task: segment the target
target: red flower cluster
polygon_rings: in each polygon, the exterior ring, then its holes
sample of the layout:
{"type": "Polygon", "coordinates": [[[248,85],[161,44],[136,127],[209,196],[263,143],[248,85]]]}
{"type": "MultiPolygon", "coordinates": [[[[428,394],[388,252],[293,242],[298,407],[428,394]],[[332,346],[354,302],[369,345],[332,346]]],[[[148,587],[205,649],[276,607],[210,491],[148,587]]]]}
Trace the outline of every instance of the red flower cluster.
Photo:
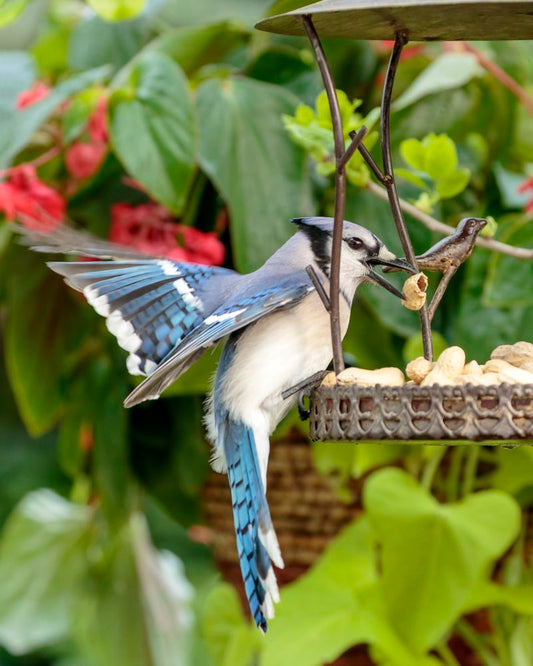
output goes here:
{"type": "Polygon", "coordinates": [[[81,180],[88,178],[96,173],[100,166],[104,158],[107,151],[108,132],[107,121],[107,99],[103,96],[99,101],[95,110],[90,117],[87,126],[89,138],[89,142],[79,141],[74,142],[66,151],[65,160],[66,167],[69,173],[74,177],[81,180]]]}
{"type": "Polygon", "coordinates": [[[61,224],[65,214],[66,205],[64,199],[54,190],[39,180],[34,166],[30,164],[22,164],[9,170],[8,181],[0,183],[0,210],[3,211],[8,220],[18,219],[23,225],[29,228],[47,232],[52,231],[61,224]]]}
{"type": "MultiPolygon", "coordinates": [[[[533,190],[533,176],[531,176],[518,187],[518,193],[524,193],[529,190],[533,190]]],[[[525,212],[529,214],[533,215],[533,192],[531,196],[525,207],[525,212]]]]}
{"type": "Polygon", "coordinates": [[[16,109],[22,109],[38,102],[48,96],[50,89],[46,84],[38,81],[29,89],[20,93],[17,98],[16,105],[16,109]]]}
{"type": "Polygon", "coordinates": [[[164,256],[177,261],[214,265],[219,265],[223,263],[226,249],[215,233],[205,233],[194,228],[174,223],[168,210],[162,206],[155,203],[150,203],[134,206],[124,203],[119,203],[112,206],[111,211],[112,222],[110,227],[109,240],[138,249],[149,254],[164,256]]]}

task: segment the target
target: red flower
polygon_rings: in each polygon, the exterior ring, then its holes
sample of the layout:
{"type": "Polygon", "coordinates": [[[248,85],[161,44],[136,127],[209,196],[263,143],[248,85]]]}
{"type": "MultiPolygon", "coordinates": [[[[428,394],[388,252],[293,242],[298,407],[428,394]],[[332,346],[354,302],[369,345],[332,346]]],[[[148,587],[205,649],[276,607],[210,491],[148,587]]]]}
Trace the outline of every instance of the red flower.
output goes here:
{"type": "Polygon", "coordinates": [[[93,175],[99,168],[107,151],[106,143],[97,142],[85,143],[80,141],[72,144],[66,151],[65,160],[66,167],[69,173],[76,178],[81,179],[85,179],[93,175]]]}
{"type": "Polygon", "coordinates": [[[0,184],[0,208],[9,220],[18,218],[24,226],[42,231],[51,231],[61,224],[65,214],[66,205],[64,199],[54,190],[38,179],[34,165],[23,164],[10,169],[8,181],[0,184]]]}
{"type": "Polygon", "coordinates": [[[124,203],[115,204],[111,210],[112,222],[109,235],[109,240],[138,249],[149,254],[167,257],[176,261],[218,265],[223,262],[225,253],[224,246],[214,233],[205,233],[193,228],[174,223],[171,216],[170,212],[158,204],[152,202],[135,206],[124,203]]]}
{"type": "Polygon", "coordinates": [[[108,136],[107,105],[108,101],[106,97],[101,97],[98,102],[96,108],[91,115],[88,122],[88,128],[89,134],[93,142],[108,142],[108,136]]]}
{"type": "Polygon", "coordinates": [[[181,226],[181,231],[183,235],[184,244],[189,256],[188,260],[194,263],[198,263],[216,265],[220,265],[224,262],[225,254],[225,247],[214,232],[207,233],[200,231],[193,227],[181,226]]]}
{"type": "Polygon", "coordinates": [[[520,193],[524,193],[529,190],[533,190],[533,176],[532,176],[527,179],[517,188],[517,192],[520,193]]]}
{"type": "MultiPolygon", "coordinates": [[[[533,190],[533,175],[524,181],[517,189],[517,193],[523,194],[529,190],[533,190]]],[[[525,207],[524,212],[529,215],[533,215],[533,195],[526,204],[525,207]]]]}
{"type": "Polygon", "coordinates": [[[48,96],[50,89],[47,85],[37,80],[31,88],[19,94],[16,101],[16,108],[21,109],[36,103],[48,96]]]}

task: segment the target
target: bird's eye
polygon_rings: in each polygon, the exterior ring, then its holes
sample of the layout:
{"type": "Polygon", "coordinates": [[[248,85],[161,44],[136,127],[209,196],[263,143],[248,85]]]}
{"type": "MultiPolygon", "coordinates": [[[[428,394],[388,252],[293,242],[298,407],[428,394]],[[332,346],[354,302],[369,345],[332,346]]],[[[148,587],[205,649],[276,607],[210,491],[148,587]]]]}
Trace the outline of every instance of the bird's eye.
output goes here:
{"type": "Polygon", "coordinates": [[[360,238],[354,237],[353,238],[349,238],[347,241],[349,246],[353,249],[358,249],[362,248],[364,244],[362,240],[360,238]]]}

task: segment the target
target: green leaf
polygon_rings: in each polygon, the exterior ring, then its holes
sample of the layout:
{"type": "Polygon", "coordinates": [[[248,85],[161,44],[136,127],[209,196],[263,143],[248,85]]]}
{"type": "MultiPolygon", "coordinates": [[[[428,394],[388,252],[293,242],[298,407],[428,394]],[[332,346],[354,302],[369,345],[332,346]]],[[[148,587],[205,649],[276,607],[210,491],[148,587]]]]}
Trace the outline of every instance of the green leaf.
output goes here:
{"type": "Polygon", "coordinates": [[[132,498],[131,475],[129,467],[130,454],[127,435],[128,416],[122,404],[127,392],[124,384],[114,381],[113,373],[103,369],[95,385],[101,387],[96,395],[105,396],[104,400],[96,400],[94,407],[94,476],[103,511],[108,521],[113,525],[120,524],[129,513],[132,507],[132,498]]]}
{"type": "Polygon", "coordinates": [[[269,8],[265,16],[272,16],[288,12],[299,8],[312,3],[316,0],[276,0],[269,8]]]}
{"type": "Polygon", "coordinates": [[[297,100],[281,88],[242,77],[222,81],[214,80],[202,84],[198,90],[198,108],[200,132],[200,165],[212,180],[229,207],[231,216],[232,245],[235,262],[240,271],[248,271],[257,268],[293,233],[289,220],[301,211],[312,215],[308,180],[305,176],[305,160],[303,152],[290,141],[281,123],[281,115],[294,112],[297,100]]]}
{"type": "Polygon", "coordinates": [[[69,67],[75,70],[82,70],[110,63],[115,69],[127,64],[141,48],[145,31],[143,24],[140,20],[121,23],[111,23],[98,17],[93,16],[78,23],[71,32],[69,41],[68,56],[69,67]],[[98,49],[94,44],[98,42],[98,49]]]}
{"type": "Polygon", "coordinates": [[[85,0],[99,16],[108,21],[117,21],[134,18],[142,12],[147,0],[85,0]]]}
{"type": "MultiPolygon", "coordinates": [[[[423,346],[423,342],[421,333],[417,333],[406,340],[405,344],[402,351],[403,360],[406,363],[423,355],[424,351],[423,346]]],[[[439,356],[441,352],[449,346],[445,338],[437,331],[432,331],[433,350],[435,358],[439,356]]]]}
{"type": "Polygon", "coordinates": [[[0,29],[8,25],[14,21],[21,13],[25,8],[28,3],[28,0],[4,0],[0,6],[0,29]]]}
{"type": "Polygon", "coordinates": [[[491,476],[491,484],[493,487],[504,491],[515,496],[519,495],[523,490],[533,487],[533,448],[529,446],[521,446],[511,450],[507,450],[499,447],[496,454],[497,468],[491,476]]]}
{"type": "Polygon", "coordinates": [[[462,167],[461,169],[457,169],[440,179],[436,180],[437,191],[442,199],[453,198],[462,192],[467,186],[470,180],[470,170],[462,167]]]}
{"type": "Polygon", "coordinates": [[[381,323],[367,304],[356,300],[352,308],[349,327],[343,341],[343,350],[352,355],[354,360],[359,367],[374,369],[382,367],[400,365],[401,357],[395,346],[391,332],[381,323]]]}
{"type": "Polygon", "coordinates": [[[400,152],[402,158],[406,163],[406,164],[414,169],[421,171],[425,171],[426,149],[422,142],[416,139],[412,138],[401,141],[400,152]]]}
{"type": "Polygon", "coordinates": [[[434,646],[459,616],[476,583],[489,574],[491,565],[509,546],[516,537],[520,526],[520,511],[518,505],[508,496],[498,491],[489,491],[477,493],[460,502],[444,506],[440,504],[403,471],[387,468],[374,474],[365,486],[364,503],[372,526],[381,545],[384,597],[391,623],[402,637],[414,650],[422,652],[434,646]]]}
{"type": "Polygon", "coordinates": [[[163,503],[171,516],[185,526],[200,522],[202,518],[200,494],[209,472],[209,446],[205,441],[202,426],[202,401],[200,397],[184,396],[177,399],[162,401],[150,407],[150,416],[132,414],[132,422],[133,464],[138,478],[151,494],[163,503]],[[154,433],[153,421],[159,423],[159,429],[154,433]]]}
{"type": "Polygon", "coordinates": [[[317,666],[332,661],[349,647],[363,642],[376,646],[391,666],[421,666],[426,663],[424,659],[412,653],[398,637],[385,619],[381,590],[376,580],[373,538],[366,519],[361,519],[346,528],[330,545],[322,557],[309,572],[293,583],[283,588],[281,602],[276,609],[276,616],[271,623],[260,666],[276,666],[280,664],[293,664],[297,666],[317,666]]]}
{"type": "Polygon", "coordinates": [[[104,549],[96,547],[93,556],[93,567],[84,590],[76,606],[73,621],[73,635],[91,664],[127,664],[131,666],[173,666],[186,662],[189,630],[192,622],[190,607],[192,589],[184,577],[181,563],[175,555],[167,551],[156,551],[151,543],[143,514],[135,513],[104,549]]]}
{"type": "MultiPolygon", "coordinates": [[[[484,293],[485,302],[489,305],[502,307],[515,306],[533,306],[533,272],[531,268],[531,261],[518,260],[512,257],[495,252],[491,258],[484,293]]],[[[530,220],[523,218],[518,218],[516,222],[501,235],[501,240],[511,245],[533,248],[533,225],[530,220]]]]}
{"type": "Polygon", "coordinates": [[[400,177],[406,180],[412,184],[422,189],[427,190],[429,189],[427,183],[417,174],[406,169],[399,168],[395,170],[395,176],[400,177]]]}
{"type": "Polygon", "coordinates": [[[491,581],[479,581],[473,589],[472,592],[465,605],[465,612],[471,612],[483,608],[487,608],[493,606],[503,606],[521,615],[533,615],[533,585],[503,585],[495,583],[491,581]]]}
{"type": "MultiPolygon", "coordinates": [[[[492,254],[478,247],[467,262],[466,277],[461,290],[459,304],[453,324],[451,339],[465,349],[467,358],[477,360],[483,363],[489,358],[493,349],[504,342],[514,342],[524,338],[524,331],[530,330],[533,313],[533,307],[512,306],[506,307],[489,306],[483,299],[483,292],[487,275],[487,265],[492,254]]],[[[506,228],[506,221],[502,219],[499,226],[502,229],[506,228]]],[[[520,267],[520,262],[514,261],[516,267],[520,267]]]]}
{"type": "Polygon", "coordinates": [[[3,118],[4,113],[8,114],[12,113],[15,107],[16,100],[19,94],[30,87],[35,77],[35,67],[33,59],[27,52],[19,51],[0,51],[0,118],[3,118]]]}
{"type": "Polygon", "coordinates": [[[92,113],[95,109],[103,93],[102,89],[98,87],[86,89],[74,97],[68,107],[63,114],[63,122],[64,140],[67,144],[76,139],[83,131],[92,113]]]}
{"type": "Polygon", "coordinates": [[[422,141],[425,149],[425,163],[424,170],[437,182],[449,175],[456,169],[458,162],[457,153],[454,142],[448,136],[443,134],[439,135],[430,134],[422,141]]]}
{"type": "Polygon", "coordinates": [[[243,45],[247,39],[249,33],[241,26],[233,22],[227,21],[205,26],[184,27],[166,31],[147,45],[146,50],[154,50],[165,54],[174,60],[182,69],[189,76],[205,65],[221,62],[229,52],[243,45]]]}
{"type": "Polygon", "coordinates": [[[533,661],[533,622],[531,618],[521,618],[517,621],[513,630],[509,645],[510,649],[510,655],[511,663],[515,666],[529,666],[533,661]]]}
{"type": "Polygon", "coordinates": [[[436,93],[461,87],[483,72],[474,55],[465,53],[444,53],[436,59],[422,72],[402,95],[394,102],[393,109],[400,110],[412,104],[429,95],[436,93]]]}
{"type": "Polygon", "coordinates": [[[29,432],[34,435],[42,434],[51,428],[57,421],[62,411],[65,398],[63,380],[65,354],[78,342],[82,324],[74,301],[67,297],[62,281],[50,272],[40,257],[16,247],[11,256],[11,261],[16,262],[8,278],[8,315],[5,331],[5,347],[8,375],[20,414],[29,432]],[[45,303],[46,307],[37,306],[45,303]]]}
{"type": "Polygon", "coordinates": [[[0,574],[2,581],[0,588],[0,642],[14,654],[22,654],[64,639],[68,636],[71,617],[85,572],[85,560],[91,512],[88,508],[71,504],[50,490],[38,490],[26,496],[14,511],[8,521],[0,543],[0,574]]]}
{"type": "Polygon", "coordinates": [[[116,91],[111,99],[111,137],[114,150],[129,174],[143,184],[152,196],[176,213],[182,211],[192,178],[195,165],[195,121],[186,78],[180,68],[169,57],[156,52],[146,52],[136,60],[129,71],[125,87],[116,91]]]}
{"type": "Polygon", "coordinates": [[[12,110],[9,114],[5,114],[0,125],[0,168],[7,167],[20,150],[28,143],[33,134],[61,102],[80,91],[102,80],[109,71],[108,67],[101,67],[83,73],[77,76],[62,82],[55,87],[46,98],[30,106],[20,110],[12,110]]]}
{"type": "Polygon", "coordinates": [[[217,666],[248,666],[253,663],[261,644],[260,635],[257,630],[244,616],[240,600],[234,588],[226,583],[220,583],[210,592],[205,601],[202,622],[202,635],[207,644],[217,666]]]}
{"type": "Polygon", "coordinates": [[[208,393],[212,385],[212,380],[217,367],[220,356],[223,347],[219,344],[216,348],[209,350],[188,370],[164,391],[163,397],[185,396],[198,395],[204,395],[208,393]]]}

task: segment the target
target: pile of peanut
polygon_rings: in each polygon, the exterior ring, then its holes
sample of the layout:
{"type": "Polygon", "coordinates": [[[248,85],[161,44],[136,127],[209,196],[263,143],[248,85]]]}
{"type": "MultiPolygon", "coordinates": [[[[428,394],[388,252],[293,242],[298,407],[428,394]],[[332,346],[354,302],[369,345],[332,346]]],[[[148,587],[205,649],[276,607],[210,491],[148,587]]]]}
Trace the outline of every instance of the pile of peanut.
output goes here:
{"type": "Polygon", "coordinates": [[[515,384],[533,384],[533,343],[523,341],[510,345],[500,345],[492,352],[490,360],[482,366],[475,361],[466,362],[464,350],[456,345],[444,350],[435,362],[431,362],[420,356],[407,364],[405,371],[408,379],[407,383],[404,374],[399,368],[389,367],[372,370],[357,368],[347,368],[337,376],[332,372],[327,374],[322,383],[323,386],[346,385],[374,386],[378,384],[391,386],[414,385],[428,386],[435,385],[495,385],[504,383],[515,384]]]}

